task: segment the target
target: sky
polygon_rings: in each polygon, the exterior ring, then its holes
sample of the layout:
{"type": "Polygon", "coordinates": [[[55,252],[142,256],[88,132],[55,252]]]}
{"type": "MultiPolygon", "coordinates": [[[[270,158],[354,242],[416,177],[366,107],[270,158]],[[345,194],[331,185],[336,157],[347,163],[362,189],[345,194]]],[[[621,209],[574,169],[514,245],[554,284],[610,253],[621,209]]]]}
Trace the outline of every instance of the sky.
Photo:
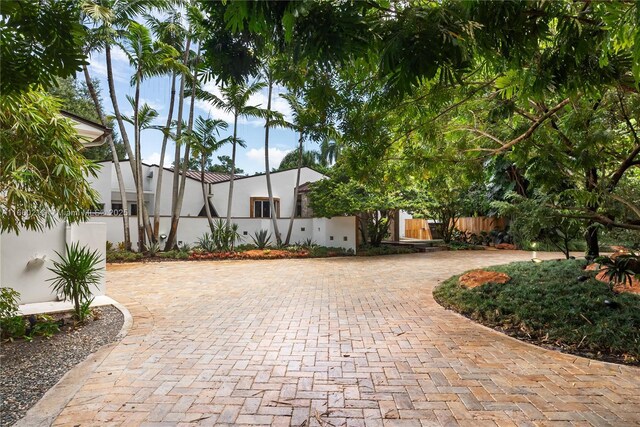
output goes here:
{"type": "MultiPolygon", "coordinates": [[[[238,147],[236,165],[248,174],[264,172],[264,119],[239,119],[238,137],[244,140],[247,148],[238,147]]],[[[150,78],[141,84],[141,104],[145,102],[159,113],[154,124],[165,126],[169,108],[171,81],[169,76],[150,78]]],[[[133,110],[127,99],[127,95],[134,96],[134,87],[130,87],[130,78],[133,72],[125,55],[118,47],[112,47],[112,58],[115,88],[120,110],[123,115],[132,116],[133,110]]],[[[270,167],[277,167],[284,156],[297,145],[297,135],[291,130],[271,128],[270,133],[270,167]]],[[[113,109],[108,90],[106,64],[104,52],[92,53],[89,69],[92,78],[99,79],[105,112],[112,115],[113,109]]],[[[162,132],[148,129],[141,132],[142,159],[146,163],[159,164],[162,141],[162,132]]],[[[233,133],[233,116],[214,107],[206,101],[196,101],[195,117],[201,116],[225,120],[229,125],[227,132],[220,134],[222,138],[233,133]]],[[[278,95],[285,92],[283,87],[275,87],[273,93],[272,108],[290,118],[290,111],[286,101],[278,95]]],[[[250,105],[260,106],[266,109],[267,99],[267,90],[265,90],[250,99],[250,105]]],[[[169,140],[164,166],[171,166],[174,156],[175,145],[169,140]]],[[[213,155],[213,161],[217,164],[217,155],[231,155],[231,146],[227,145],[213,155]]],[[[205,89],[219,96],[220,92],[213,81],[205,85],[205,89]]],[[[133,140],[133,126],[125,123],[130,140],[133,140]]],[[[186,98],[184,120],[188,119],[189,100],[186,98]]],[[[174,110],[174,120],[177,113],[177,101],[174,110]]],[[[79,73],[78,78],[84,80],[83,76],[79,73]]]]}

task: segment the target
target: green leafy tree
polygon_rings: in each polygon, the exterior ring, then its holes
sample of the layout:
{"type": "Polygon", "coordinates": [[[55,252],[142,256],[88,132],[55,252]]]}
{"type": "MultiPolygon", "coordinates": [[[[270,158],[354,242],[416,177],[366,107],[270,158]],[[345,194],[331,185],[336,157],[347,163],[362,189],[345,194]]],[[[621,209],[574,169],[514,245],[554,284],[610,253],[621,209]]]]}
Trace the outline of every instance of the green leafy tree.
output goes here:
{"type": "Polygon", "coordinates": [[[18,95],[0,95],[0,231],[18,233],[22,228],[39,231],[51,226],[59,219],[71,222],[78,222],[88,219],[88,213],[97,201],[97,195],[85,177],[96,176],[97,165],[81,154],[82,144],[71,122],[59,116],[60,102],[41,90],[32,90],[18,95]]]}
{"type": "Polygon", "coordinates": [[[210,201],[205,180],[206,163],[213,153],[219,149],[225,144],[230,142],[230,138],[219,139],[220,131],[227,129],[228,125],[225,121],[208,118],[204,119],[200,116],[196,121],[193,135],[193,139],[190,143],[193,148],[195,156],[200,158],[200,166],[201,186],[205,211],[211,231],[215,228],[210,207],[210,201]]]}
{"type": "Polygon", "coordinates": [[[206,169],[210,172],[216,172],[230,174],[234,171],[236,175],[241,175],[245,173],[243,169],[239,168],[236,166],[232,166],[232,160],[230,156],[223,155],[221,156],[217,156],[218,162],[219,163],[213,164],[206,169]]]}
{"type": "Polygon", "coordinates": [[[31,88],[40,86],[48,89],[56,84],[56,77],[72,77],[84,62],[86,56],[83,50],[84,39],[86,35],[85,29],[80,24],[80,2],[72,0],[41,1],[37,0],[4,0],[0,6],[0,67],[2,71],[0,79],[0,94],[8,95],[27,91],[31,88]]]}
{"type": "Polygon", "coordinates": [[[251,96],[260,92],[265,86],[262,82],[254,82],[249,84],[232,82],[220,88],[222,97],[220,98],[212,94],[206,98],[215,106],[233,115],[233,127],[231,164],[226,224],[231,226],[231,212],[233,193],[234,181],[236,170],[235,166],[237,145],[244,146],[242,140],[238,138],[237,126],[239,118],[259,117],[264,116],[264,110],[256,105],[248,105],[251,96]]]}

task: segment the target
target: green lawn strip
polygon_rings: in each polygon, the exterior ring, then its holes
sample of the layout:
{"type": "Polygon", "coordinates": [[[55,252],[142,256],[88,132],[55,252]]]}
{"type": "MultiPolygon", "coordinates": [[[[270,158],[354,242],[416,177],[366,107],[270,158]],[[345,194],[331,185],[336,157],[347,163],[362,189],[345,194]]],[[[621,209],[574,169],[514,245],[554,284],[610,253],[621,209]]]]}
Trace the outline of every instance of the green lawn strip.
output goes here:
{"type": "Polygon", "coordinates": [[[505,273],[512,277],[511,281],[504,285],[490,283],[473,289],[465,289],[458,284],[459,275],[452,277],[434,290],[434,297],[443,306],[458,312],[485,325],[503,330],[507,334],[545,345],[558,347],[564,351],[601,359],[640,365],[640,296],[627,293],[616,294],[609,290],[607,285],[594,279],[594,273],[583,271],[584,261],[576,260],[558,261],[548,261],[538,264],[527,262],[518,262],[486,269],[505,273]],[[577,279],[583,274],[590,278],[582,282],[577,279]],[[612,304],[605,305],[605,299],[612,304]]]}

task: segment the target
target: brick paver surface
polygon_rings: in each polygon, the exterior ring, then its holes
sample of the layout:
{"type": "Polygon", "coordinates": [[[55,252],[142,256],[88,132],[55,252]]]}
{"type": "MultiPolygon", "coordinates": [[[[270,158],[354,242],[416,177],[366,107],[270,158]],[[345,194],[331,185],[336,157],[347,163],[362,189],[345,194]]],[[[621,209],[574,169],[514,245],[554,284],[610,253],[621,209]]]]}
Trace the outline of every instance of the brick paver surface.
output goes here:
{"type": "Polygon", "coordinates": [[[495,333],[440,307],[432,298],[432,289],[443,279],[471,268],[529,258],[525,252],[454,252],[385,257],[306,260],[156,263],[110,267],[107,276],[110,295],[127,305],[134,318],[134,326],[126,338],[114,348],[57,418],[56,425],[190,425],[245,424],[310,426],[529,425],[635,425],[640,423],[640,369],[596,362],[534,347],[495,333]]]}

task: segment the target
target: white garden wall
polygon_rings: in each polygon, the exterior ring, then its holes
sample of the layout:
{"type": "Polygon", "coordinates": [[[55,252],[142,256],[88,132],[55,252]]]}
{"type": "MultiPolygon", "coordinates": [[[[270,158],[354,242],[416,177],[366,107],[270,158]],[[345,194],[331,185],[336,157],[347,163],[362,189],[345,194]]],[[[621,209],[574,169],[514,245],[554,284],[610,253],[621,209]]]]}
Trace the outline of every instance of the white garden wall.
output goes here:
{"type": "MultiPolygon", "coordinates": [[[[356,243],[355,239],[356,227],[355,217],[335,217],[330,219],[320,218],[295,218],[290,243],[302,242],[310,238],[319,245],[356,250],[356,243]]],[[[182,217],[180,220],[177,241],[194,245],[204,233],[209,232],[209,226],[206,218],[196,217],[182,217]]],[[[242,243],[252,243],[251,235],[262,229],[266,229],[273,235],[271,219],[245,218],[232,218],[232,222],[237,223],[242,237],[242,243]]],[[[115,245],[123,240],[123,226],[121,217],[105,216],[95,218],[91,221],[98,221],[107,223],[107,240],[115,245]]],[[[170,217],[160,217],[160,234],[168,235],[170,223],[170,217]]],[[[283,240],[286,236],[289,223],[289,219],[278,219],[278,227],[283,240]]],[[[137,240],[137,227],[131,227],[131,241],[135,248],[137,240]]]]}
{"type": "MultiPolygon", "coordinates": [[[[21,293],[21,304],[52,301],[56,301],[56,296],[51,290],[49,279],[55,276],[48,269],[52,265],[52,260],[58,260],[55,252],[64,253],[65,243],[80,242],[81,245],[88,245],[91,250],[98,250],[103,260],[100,267],[104,272],[105,242],[107,231],[106,224],[98,221],[87,223],[68,225],[60,220],[55,226],[42,232],[28,231],[23,230],[17,235],[13,233],[4,233],[0,235],[0,284],[4,287],[10,287],[21,293]]],[[[100,286],[92,289],[94,295],[104,295],[106,290],[104,274],[100,286]]]]}

